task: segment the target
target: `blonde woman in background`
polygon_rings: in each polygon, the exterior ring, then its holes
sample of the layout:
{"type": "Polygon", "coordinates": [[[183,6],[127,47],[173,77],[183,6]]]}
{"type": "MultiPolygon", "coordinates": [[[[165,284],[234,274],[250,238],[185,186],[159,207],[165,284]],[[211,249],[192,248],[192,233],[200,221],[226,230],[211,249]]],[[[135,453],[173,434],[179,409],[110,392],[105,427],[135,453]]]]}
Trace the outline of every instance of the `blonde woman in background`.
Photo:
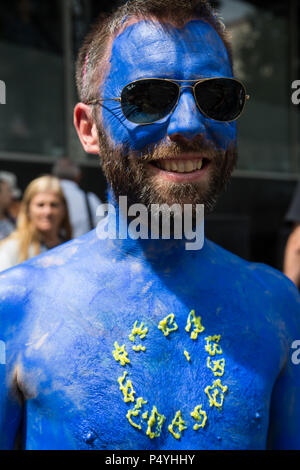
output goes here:
{"type": "Polygon", "coordinates": [[[17,221],[17,228],[11,235],[0,243],[0,271],[5,270],[39,254],[71,239],[72,237],[71,228],[66,201],[58,179],[55,177],[46,175],[33,180],[28,186],[25,191],[17,221]]]}

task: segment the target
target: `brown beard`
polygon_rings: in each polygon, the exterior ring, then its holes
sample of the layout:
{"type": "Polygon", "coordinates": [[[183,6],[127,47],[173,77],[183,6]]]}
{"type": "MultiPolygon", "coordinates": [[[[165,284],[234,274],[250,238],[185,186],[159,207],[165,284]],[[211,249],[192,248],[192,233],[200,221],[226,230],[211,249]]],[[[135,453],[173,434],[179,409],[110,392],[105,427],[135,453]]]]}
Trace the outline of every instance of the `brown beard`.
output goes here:
{"type": "Polygon", "coordinates": [[[139,203],[145,205],[149,211],[152,204],[166,204],[170,205],[177,204],[193,204],[193,213],[197,204],[204,204],[206,214],[212,211],[221,192],[226,188],[237,161],[237,150],[235,144],[231,144],[226,151],[217,149],[212,145],[205,142],[203,138],[199,137],[190,142],[171,142],[167,144],[160,143],[150,146],[145,151],[137,152],[125,147],[119,148],[112,147],[102,128],[98,125],[98,132],[101,151],[101,163],[104,174],[117,200],[121,196],[127,196],[128,205],[139,203]],[[209,161],[209,177],[202,181],[191,183],[177,183],[163,181],[148,173],[148,162],[163,159],[173,158],[187,152],[196,152],[209,161]]]}

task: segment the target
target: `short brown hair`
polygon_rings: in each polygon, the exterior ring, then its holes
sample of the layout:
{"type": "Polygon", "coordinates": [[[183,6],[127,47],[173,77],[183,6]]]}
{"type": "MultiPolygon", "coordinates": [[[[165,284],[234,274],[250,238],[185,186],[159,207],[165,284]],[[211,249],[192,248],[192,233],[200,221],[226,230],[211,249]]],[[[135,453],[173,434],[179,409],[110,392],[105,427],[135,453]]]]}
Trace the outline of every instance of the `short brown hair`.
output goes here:
{"type": "Polygon", "coordinates": [[[116,36],[122,27],[126,26],[127,22],[136,17],[174,23],[178,26],[193,18],[203,19],[212,25],[221,38],[227,50],[230,62],[232,66],[232,55],[229,37],[224,25],[215,12],[206,0],[130,0],[126,4],[119,7],[112,13],[105,16],[101,14],[86,37],[82,47],[79,52],[76,67],[76,79],[78,95],[81,102],[87,102],[95,98],[96,91],[103,78],[105,71],[104,63],[108,49],[109,41],[116,36]]]}

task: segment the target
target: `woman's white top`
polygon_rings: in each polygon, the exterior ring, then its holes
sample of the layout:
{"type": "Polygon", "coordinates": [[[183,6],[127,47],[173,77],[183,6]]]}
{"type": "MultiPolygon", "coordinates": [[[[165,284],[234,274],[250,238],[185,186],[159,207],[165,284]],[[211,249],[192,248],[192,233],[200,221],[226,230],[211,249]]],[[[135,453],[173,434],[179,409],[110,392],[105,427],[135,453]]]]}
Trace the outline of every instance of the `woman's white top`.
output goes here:
{"type": "MultiPolygon", "coordinates": [[[[3,271],[12,267],[19,264],[20,244],[19,239],[9,239],[2,242],[0,246],[0,271],[3,271]]],[[[31,245],[29,248],[29,258],[35,257],[34,247],[31,245]]]]}

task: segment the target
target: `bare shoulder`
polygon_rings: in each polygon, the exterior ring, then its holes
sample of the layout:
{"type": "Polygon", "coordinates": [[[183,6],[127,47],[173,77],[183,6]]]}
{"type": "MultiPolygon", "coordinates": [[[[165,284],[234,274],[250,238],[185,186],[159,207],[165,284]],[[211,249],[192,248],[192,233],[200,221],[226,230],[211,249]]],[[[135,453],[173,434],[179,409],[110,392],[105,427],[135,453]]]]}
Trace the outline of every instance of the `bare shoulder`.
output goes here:
{"type": "Polygon", "coordinates": [[[243,295],[249,303],[254,303],[260,315],[264,315],[270,318],[277,319],[278,323],[282,321],[299,331],[300,323],[300,296],[297,287],[280,271],[272,267],[262,263],[249,262],[213,243],[209,241],[210,249],[214,254],[214,263],[219,267],[219,272],[226,273],[226,281],[224,277],[224,283],[228,282],[232,284],[236,290],[237,295],[243,295]]]}
{"type": "Polygon", "coordinates": [[[300,333],[300,296],[297,288],[292,281],[279,271],[267,265],[258,263],[250,263],[248,267],[249,271],[254,277],[263,290],[266,297],[270,299],[275,308],[282,320],[300,333]]]}
{"type": "MultiPolygon", "coordinates": [[[[66,294],[66,289],[71,286],[73,281],[79,277],[79,265],[82,271],[89,264],[88,260],[89,256],[89,241],[78,239],[69,242],[0,273],[0,312],[2,327],[4,321],[11,323],[17,315],[19,320],[21,312],[29,309],[32,305],[33,300],[37,298],[41,299],[55,295],[56,297],[62,289],[66,294]]],[[[82,284],[82,276],[80,281],[82,284]]]]}

